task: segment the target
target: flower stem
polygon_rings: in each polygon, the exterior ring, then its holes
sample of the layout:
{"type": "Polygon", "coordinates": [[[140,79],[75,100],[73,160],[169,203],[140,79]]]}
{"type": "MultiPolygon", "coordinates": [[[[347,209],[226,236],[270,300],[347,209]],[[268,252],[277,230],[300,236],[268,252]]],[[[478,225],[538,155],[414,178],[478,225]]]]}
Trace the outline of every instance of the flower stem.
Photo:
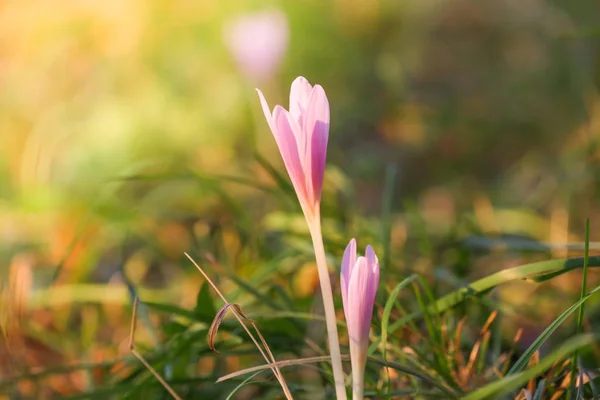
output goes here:
{"type": "Polygon", "coordinates": [[[351,354],[352,376],[352,388],[353,400],[363,400],[364,396],[364,373],[366,362],[366,352],[362,351],[363,349],[354,347],[356,346],[351,341],[351,354]]]}
{"type": "MultiPolygon", "coordinates": [[[[353,377],[353,400],[363,400],[364,398],[364,381],[363,381],[359,379],[354,379],[357,377],[353,377]]],[[[352,375],[358,375],[356,374],[352,373],[354,374],[352,375]]]]}
{"type": "Polygon", "coordinates": [[[309,227],[315,253],[322,296],[326,320],[333,373],[336,391],[336,396],[338,400],[347,400],[344,380],[336,321],[336,317],[333,298],[332,290],[323,242],[321,228],[320,215],[316,212],[316,216],[307,220],[309,227]]]}

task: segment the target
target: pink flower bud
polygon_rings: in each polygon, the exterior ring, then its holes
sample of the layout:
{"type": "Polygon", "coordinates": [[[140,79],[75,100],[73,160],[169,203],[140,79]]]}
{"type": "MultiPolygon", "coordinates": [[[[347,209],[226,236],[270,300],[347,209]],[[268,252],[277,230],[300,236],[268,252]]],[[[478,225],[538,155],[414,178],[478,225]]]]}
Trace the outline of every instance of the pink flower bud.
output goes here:
{"type": "Polygon", "coordinates": [[[366,365],[367,353],[369,342],[369,335],[375,298],[379,282],[380,273],[378,260],[371,246],[367,246],[365,255],[357,258],[356,241],[352,239],[345,250],[342,261],[341,272],[341,284],[343,304],[349,338],[351,358],[354,394],[355,398],[362,398],[364,379],[364,370],[366,365]]]}

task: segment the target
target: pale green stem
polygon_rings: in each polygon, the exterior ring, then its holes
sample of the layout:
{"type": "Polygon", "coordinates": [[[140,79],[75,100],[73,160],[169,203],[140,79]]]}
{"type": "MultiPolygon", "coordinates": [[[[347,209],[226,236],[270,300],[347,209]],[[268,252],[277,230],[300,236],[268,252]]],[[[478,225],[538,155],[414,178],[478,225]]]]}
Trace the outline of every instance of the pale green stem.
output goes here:
{"type": "Polygon", "coordinates": [[[353,392],[353,400],[363,400],[364,382],[362,373],[358,371],[355,372],[354,366],[353,368],[352,374],[353,376],[352,380],[353,392]]]}
{"type": "Polygon", "coordinates": [[[336,391],[336,396],[338,400],[347,400],[344,380],[336,321],[336,317],[331,284],[329,274],[323,242],[320,219],[320,214],[318,211],[313,218],[306,217],[309,227],[315,253],[322,296],[325,314],[329,343],[333,373],[336,391]]]}
{"type": "Polygon", "coordinates": [[[366,354],[368,342],[366,346],[361,346],[353,343],[351,338],[351,356],[352,376],[353,400],[363,400],[364,394],[364,374],[366,362],[366,354]]]}

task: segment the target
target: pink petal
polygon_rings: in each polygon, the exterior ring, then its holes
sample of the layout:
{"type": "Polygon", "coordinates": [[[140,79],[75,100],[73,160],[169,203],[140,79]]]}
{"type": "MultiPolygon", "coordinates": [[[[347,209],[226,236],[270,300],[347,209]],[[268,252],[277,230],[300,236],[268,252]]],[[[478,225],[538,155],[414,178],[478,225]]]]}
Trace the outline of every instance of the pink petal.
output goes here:
{"type": "Polygon", "coordinates": [[[262,92],[257,88],[256,90],[259,96],[263,112],[270,128],[273,133],[274,135],[275,133],[273,122],[273,118],[270,109],[266,100],[262,92]]]}
{"type": "Polygon", "coordinates": [[[287,170],[295,190],[300,201],[303,205],[309,202],[307,195],[305,183],[305,175],[299,157],[296,138],[294,131],[300,129],[287,111],[279,105],[275,107],[273,114],[273,133],[287,170]]]}
{"type": "Polygon", "coordinates": [[[365,254],[369,266],[374,269],[376,267],[378,271],[379,267],[378,259],[373,249],[370,245],[367,245],[365,254]]]}
{"type": "Polygon", "coordinates": [[[373,309],[374,304],[380,279],[380,267],[376,256],[371,246],[367,246],[366,255],[367,261],[370,271],[371,275],[369,281],[370,285],[368,295],[371,300],[370,308],[373,309]]]}
{"type": "Polygon", "coordinates": [[[368,335],[371,319],[373,301],[369,299],[371,273],[365,257],[358,257],[356,264],[352,272],[348,289],[348,318],[347,316],[348,331],[350,339],[356,343],[363,344],[368,339],[368,335]]]}
{"type": "Polygon", "coordinates": [[[380,271],[378,259],[372,247],[369,244],[366,249],[366,254],[367,263],[371,271],[372,276],[370,280],[371,287],[369,289],[370,297],[371,295],[374,301],[379,283],[380,275],[380,271]]]}
{"type": "Polygon", "coordinates": [[[356,262],[356,239],[351,239],[344,252],[342,260],[341,269],[341,284],[343,307],[347,322],[348,320],[348,306],[349,308],[348,299],[348,288],[352,272],[356,262]]]}
{"type": "Polygon", "coordinates": [[[313,88],[307,80],[304,77],[300,76],[294,80],[291,86],[290,95],[290,100],[289,109],[290,113],[299,124],[301,127],[303,124],[303,114],[304,114],[313,88]]]}
{"type": "Polygon", "coordinates": [[[313,194],[316,203],[320,200],[326,162],[326,158],[330,119],[330,110],[328,101],[324,89],[319,85],[315,85],[310,98],[304,119],[303,131],[307,138],[307,142],[304,155],[300,149],[300,158],[305,157],[303,164],[305,173],[308,178],[307,187],[308,192],[313,194]]]}

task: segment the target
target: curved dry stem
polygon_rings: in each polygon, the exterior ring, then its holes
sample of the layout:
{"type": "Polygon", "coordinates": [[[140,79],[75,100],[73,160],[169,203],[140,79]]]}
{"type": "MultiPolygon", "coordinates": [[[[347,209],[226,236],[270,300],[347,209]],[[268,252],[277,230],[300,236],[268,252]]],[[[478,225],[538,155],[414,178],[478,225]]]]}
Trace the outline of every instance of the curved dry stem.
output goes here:
{"type": "MultiPolygon", "coordinates": [[[[267,363],[267,364],[280,384],[283,390],[285,395],[288,400],[293,400],[293,397],[282,374],[270,349],[264,338],[253,321],[249,320],[254,329],[259,337],[265,351],[260,345],[245,323],[242,317],[237,312],[233,312],[234,315],[240,324],[249,336],[267,363]]],[[[203,270],[188,253],[184,253],[187,257],[201,273],[215,291],[226,304],[225,311],[230,307],[226,305],[230,304],[214,283],[203,270]]]]}

